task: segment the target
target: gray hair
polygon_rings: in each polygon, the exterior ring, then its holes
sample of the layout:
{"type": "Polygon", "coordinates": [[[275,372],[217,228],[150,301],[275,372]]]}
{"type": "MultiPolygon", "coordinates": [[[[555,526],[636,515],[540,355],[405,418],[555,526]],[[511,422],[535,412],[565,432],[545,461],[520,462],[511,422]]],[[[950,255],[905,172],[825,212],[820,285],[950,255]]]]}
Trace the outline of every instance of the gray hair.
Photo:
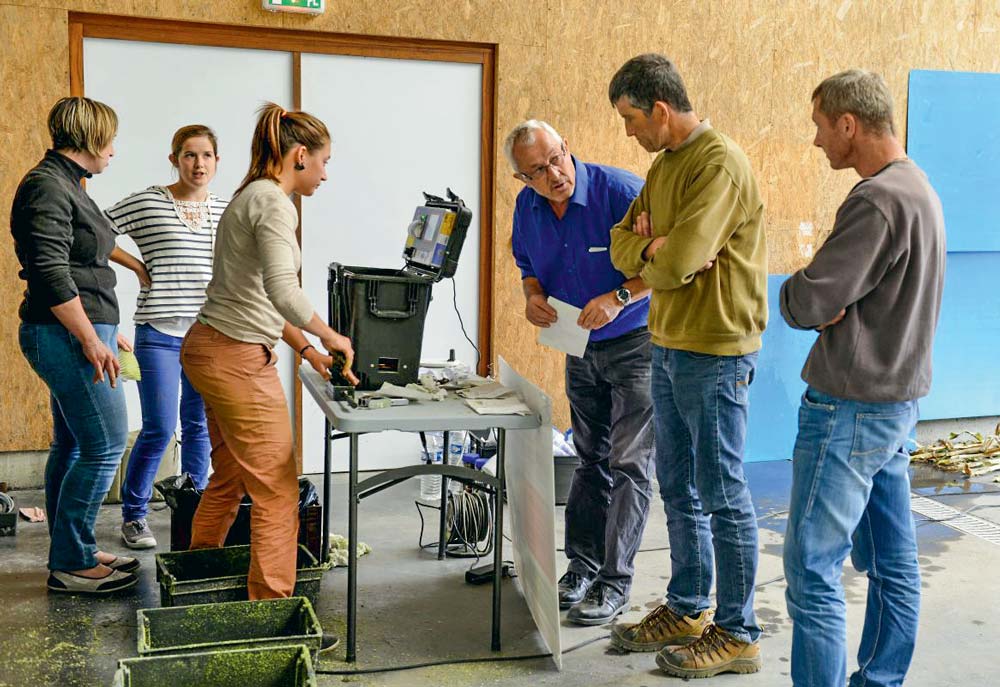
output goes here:
{"type": "Polygon", "coordinates": [[[680,113],[692,112],[692,107],[682,79],[674,64],[665,56],[654,53],[648,53],[631,58],[619,69],[610,82],[608,94],[613,106],[622,98],[626,97],[633,107],[640,109],[649,117],[656,101],[666,102],[671,108],[680,113]]]}
{"type": "Polygon", "coordinates": [[[514,172],[519,172],[513,154],[513,149],[519,145],[530,145],[534,143],[538,131],[544,131],[554,138],[557,144],[562,144],[563,140],[553,127],[543,120],[529,119],[515,126],[507,136],[504,143],[504,153],[510,165],[514,172]]]}
{"type": "Polygon", "coordinates": [[[845,114],[852,114],[871,132],[882,134],[894,134],[892,97],[885,80],[877,73],[859,69],[850,69],[829,77],[820,83],[813,91],[811,100],[817,103],[818,108],[830,121],[835,121],[845,114]]]}

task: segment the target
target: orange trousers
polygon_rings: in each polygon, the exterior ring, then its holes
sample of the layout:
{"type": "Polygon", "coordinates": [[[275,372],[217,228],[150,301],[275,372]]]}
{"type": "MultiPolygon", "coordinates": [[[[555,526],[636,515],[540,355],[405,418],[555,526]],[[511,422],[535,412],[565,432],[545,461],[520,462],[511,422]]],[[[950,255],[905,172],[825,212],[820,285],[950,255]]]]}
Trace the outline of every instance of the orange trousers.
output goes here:
{"type": "Polygon", "coordinates": [[[292,594],[296,577],[298,518],[298,487],[291,426],[283,389],[275,367],[276,353],[267,346],[237,341],[198,321],[189,331],[181,348],[181,362],[185,374],[204,400],[210,438],[213,471],[193,520],[191,549],[222,547],[244,495],[249,494],[253,503],[251,510],[251,561],[248,578],[248,591],[250,600],[287,597],[292,594]]]}

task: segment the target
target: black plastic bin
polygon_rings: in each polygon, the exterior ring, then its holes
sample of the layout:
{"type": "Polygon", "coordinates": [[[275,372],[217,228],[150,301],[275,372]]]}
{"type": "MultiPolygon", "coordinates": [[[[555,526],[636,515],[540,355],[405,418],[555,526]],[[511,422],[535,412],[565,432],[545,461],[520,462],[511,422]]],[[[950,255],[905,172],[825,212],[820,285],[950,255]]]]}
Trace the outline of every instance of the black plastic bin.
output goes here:
{"type": "MultiPolygon", "coordinates": [[[[160,589],[161,607],[167,607],[246,600],[248,595],[247,578],[250,566],[250,546],[227,547],[155,554],[156,574],[160,589]]],[[[300,544],[298,548],[296,579],[293,596],[304,596],[315,607],[318,597],[325,567],[300,544]]]]}
{"type": "MultiPolygon", "coordinates": [[[[158,481],[154,486],[164,497],[165,502],[171,510],[171,532],[170,551],[187,551],[190,546],[193,516],[200,502],[201,492],[196,488],[190,475],[184,474],[158,481]]],[[[315,487],[306,477],[299,479],[299,543],[305,546],[314,557],[321,559],[322,535],[322,507],[315,487]]],[[[241,504],[236,518],[227,535],[224,546],[246,545],[250,543],[250,517],[252,502],[247,495],[241,504]]]]}
{"type": "Polygon", "coordinates": [[[349,266],[333,263],[329,267],[328,291],[329,295],[329,323],[335,330],[351,339],[355,353],[353,371],[360,381],[357,389],[376,390],[385,382],[401,385],[417,381],[426,313],[431,299],[432,278],[422,276],[412,276],[400,270],[349,266]]]}
{"type": "Polygon", "coordinates": [[[114,677],[113,687],[175,687],[179,685],[193,687],[316,687],[316,676],[308,649],[304,645],[261,649],[250,649],[226,651],[218,650],[207,652],[137,658],[119,660],[118,669],[114,677]]]}

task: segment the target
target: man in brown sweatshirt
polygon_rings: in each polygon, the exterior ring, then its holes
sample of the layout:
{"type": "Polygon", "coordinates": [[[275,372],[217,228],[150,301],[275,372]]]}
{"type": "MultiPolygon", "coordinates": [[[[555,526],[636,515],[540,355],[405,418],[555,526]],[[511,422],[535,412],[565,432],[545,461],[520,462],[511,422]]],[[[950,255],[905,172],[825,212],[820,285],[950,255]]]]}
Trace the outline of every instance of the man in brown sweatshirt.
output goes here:
{"type": "Polygon", "coordinates": [[[862,178],[838,210],[833,231],[808,266],[791,276],[781,287],[781,315],[794,328],[820,330],[801,375],[809,385],[800,403],[798,435],[794,451],[791,503],[784,550],[788,611],[794,623],[790,674],[795,686],[843,687],[846,675],[846,626],[842,566],[849,552],[855,567],[869,577],[869,593],[857,669],[850,677],[849,687],[902,685],[913,653],[920,603],[920,582],[915,534],[910,508],[907,440],[917,421],[917,400],[930,389],[932,344],[942,295],[945,261],[944,221],[940,201],[925,175],[907,156],[894,131],[891,94],[879,74],[851,69],[826,79],[812,92],[815,145],[823,149],[833,169],[853,168],[862,178]]]}

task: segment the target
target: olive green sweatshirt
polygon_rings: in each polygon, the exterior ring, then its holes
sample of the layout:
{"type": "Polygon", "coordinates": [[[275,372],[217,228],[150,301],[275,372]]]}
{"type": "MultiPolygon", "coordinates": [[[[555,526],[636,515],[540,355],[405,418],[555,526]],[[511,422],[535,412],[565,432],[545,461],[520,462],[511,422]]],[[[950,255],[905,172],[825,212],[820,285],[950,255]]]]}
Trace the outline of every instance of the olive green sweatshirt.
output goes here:
{"type": "Polygon", "coordinates": [[[653,162],[644,186],[624,218],[611,231],[611,258],[614,266],[628,277],[640,276],[652,290],[649,325],[653,343],[663,347],[713,355],[742,355],[758,350],[767,319],[767,264],[765,235],[762,223],[763,204],[746,154],[730,139],[710,127],[706,120],[675,150],[663,150],[653,162]],[[649,212],[653,237],[667,237],[651,261],[644,260],[643,251],[652,240],[632,232],[633,221],[644,211],[649,212]],[[698,272],[711,259],[715,264],[706,271],[698,272]]]}

